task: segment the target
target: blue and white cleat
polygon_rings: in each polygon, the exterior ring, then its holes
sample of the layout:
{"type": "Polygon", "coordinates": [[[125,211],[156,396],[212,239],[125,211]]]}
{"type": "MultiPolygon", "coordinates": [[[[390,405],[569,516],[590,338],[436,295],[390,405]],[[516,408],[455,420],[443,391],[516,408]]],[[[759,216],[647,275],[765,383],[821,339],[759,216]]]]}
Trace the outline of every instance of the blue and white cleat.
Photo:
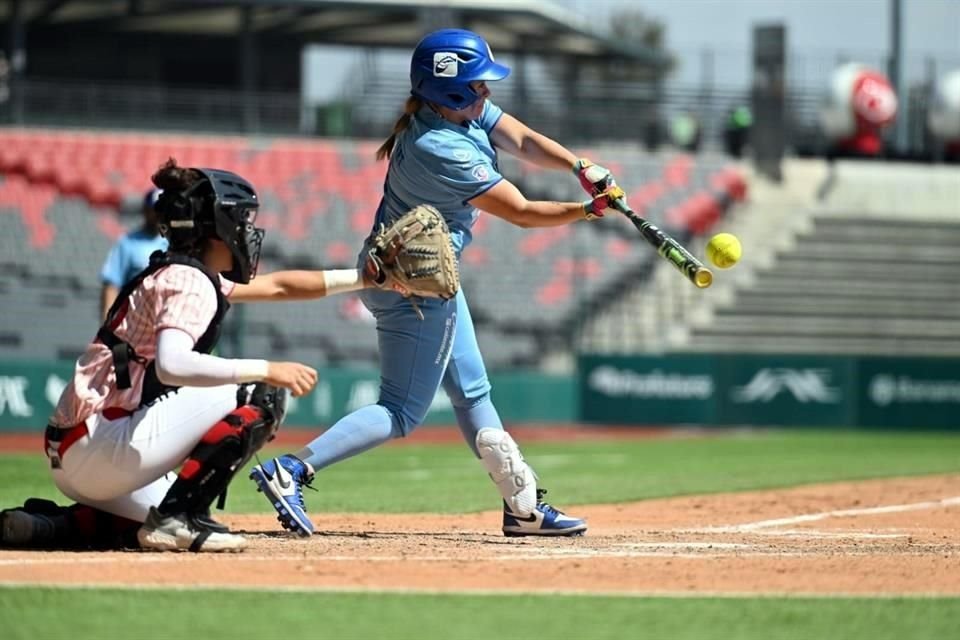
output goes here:
{"type": "Polygon", "coordinates": [[[523,516],[510,512],[506,505],[504,506],[503,525],[502,529],[505,536],[511,537],[528,536],[582,536],[586,532],[587,526],[585,520],[568,516],[542,500],[543,496],[548,492],[544,489],[537,489],[537,503],[535,509],[527,516],[523,516]]]}
{"type": "Polygon", "coordinates": [[[283,527],[304,537],[310,537],[314,531],[314,525],[306,514],[301,485],[309,487],[314,477],[314,471],[311,465],[292,455],[287,454],[252,467],[249,478],[257,485],[257,489],[267,497],[278,514],[278,519],[283,527]]]}

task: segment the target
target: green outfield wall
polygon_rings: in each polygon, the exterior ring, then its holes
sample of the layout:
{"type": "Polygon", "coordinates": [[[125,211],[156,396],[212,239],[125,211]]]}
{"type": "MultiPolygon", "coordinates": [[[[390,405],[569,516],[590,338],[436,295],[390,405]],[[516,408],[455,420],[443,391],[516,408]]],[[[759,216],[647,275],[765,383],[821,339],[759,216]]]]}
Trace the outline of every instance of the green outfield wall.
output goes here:
{"type": "MultiPolygon", "coordinates": [[[[491,374],[494,399],[506,423],[569,422],[627,425],[654,425],[868,427],[960,429],[960,360],[947,358],[896,358],[799,355],[677,354],[666,356],[581,356],[578,376],[550,376],[529,372],[491,374]]],[[[71,373],[73,362],[0,361],[0,431],[41,431],[71,373]]],[[[326,427],[354,409],[377,401],[380,374],[374,369],[321,369],[318,387],[305,398],[293,399],[287,425],[312,429],[326,427]]],[[[449,401],[441,390],[434,400],[426,424],[452,424],[455,420],[449,401]]]]}
{"type": "MultiPolygon", "coordinates": [[[[0,361],[0,431],[41,431],[73,370],[73,362],[0,361]]],[[[576,378],[569,376],[547,376],[534,373],[513,372],[491,375],[494,397],[504,422],[574,422],[578,417],[576,378]]],[[[305,398],[292,399],[286,424],[291,427],[319,428],[328,426],[345,414],[357,408],[376,402],[378,397],[379,373],[375,370],[320,369],[317,388],[305,398]]],[[[447,396],[441,391],[435,397],[426,424],[451,424],[456,422],[447,396]]]]}
{"type": "Polygon", "coordinates": [[[841,427],[871,427],[960,429],[960,360],[947,358],[852,357],[817,355],[674,354],[667,356],[584,356],[579,360],[580,415],[585,422],[612,424],[667,424],[841,427]]]}

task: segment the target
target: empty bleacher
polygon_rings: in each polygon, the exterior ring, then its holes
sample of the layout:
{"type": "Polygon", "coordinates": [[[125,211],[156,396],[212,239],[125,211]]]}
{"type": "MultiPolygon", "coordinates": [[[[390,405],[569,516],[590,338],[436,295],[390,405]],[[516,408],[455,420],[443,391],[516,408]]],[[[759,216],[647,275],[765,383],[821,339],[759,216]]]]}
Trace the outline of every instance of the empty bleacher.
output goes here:
{"type": "MultiPolygon", "coordinates": [[[[747,265],[719,278],[730,286],[705,298],[699,309],[688,308],[687,334],[672,346],[681,350],[851,354],[856,355],[912,355],[955,356],[960,354],[960,295],[960,285],[954,276],[960,269],[960,171],[953,168],[843,161],[831,166],[817,192],[818,199],[789,210],[794,227],[763,260],[746,259],[747,265]]],[[[771,213],[762,203],[755,203],[753,217],[771,213]]]]}
{"type": "Polygon", "coordinates": [[[781,252],[772,268],[758,272],[751,285],[738,292],[732,301],[718,306],[709,325],[694,328],[691,341],[697,350],[718,351],[730,350],[875,354],[960,355],[960,283],[953,274],[960,272],[960,222],[865,218],[855,215],[814,217],[812,230],[798,235],[795,248],[781,252]]]}

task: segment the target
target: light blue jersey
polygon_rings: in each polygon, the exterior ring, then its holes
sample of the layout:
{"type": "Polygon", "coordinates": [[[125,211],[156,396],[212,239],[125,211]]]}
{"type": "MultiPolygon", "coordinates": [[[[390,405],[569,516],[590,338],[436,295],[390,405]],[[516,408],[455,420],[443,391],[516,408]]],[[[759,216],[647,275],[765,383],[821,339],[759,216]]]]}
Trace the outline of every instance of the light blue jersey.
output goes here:
{"type": "MultiPolygon", "coordinates": [[[[476,435],[483,428],[503,429],[502,422],[490,398],[491,387],[478,345],[466,296],[462,288],[453,300],[426,298],[416,300],[423,318],[414,311],[411,301],[394,292],[370,288],[360,291],[360,298],[376,318],[381,374],[379,402],[346,415],[298,454],[318,470],[394,438],[407,435],[422,422],[441,384],[450,400],[464,438],[476,455],[476,435]]],[[[503,180],[497,168],[497,155],[488,137],[503,114],[500,108],[486,101],[480,120],[462,126],[449,123],[428,107],[422,107],[395,143],[384,187],[384,196],[376,212],[374,229],[397,218],[418,205],[429,204],[437,208],[448,222],[458,254],[472,240],[472,228],[480,212],[468,202],[503,180]]],[[[366,254],[366,247],[358,257],[358,266],[362,267],[366,254]]]]}
{"type": "Polygon", "coordinates": [[[166,251],[168,247],[167,239],[157,234],[151,234],[142,228],[125,235],[117,241],[109,253],[101,269],[100,275],[102,283],[120,288],[148,265],[150,255],[157,250],[166,251]]]}
{"type": "Polygon", "coordinates": [[[469,201],[492,187],[502,179],[497,166],[497,155],[488,137],[504,112],[488,100],[478,121],[471,121],[464,126],[448,122],[426,105],[416,113],[407,130],[400,135],[392,152],[382,200],[376,216],[375,227],[389,223],[420,204],[431,204],[445,217],[451,232],[454,246],[458,253],[472,241],[472,228],[479,214],[469,201]]]}

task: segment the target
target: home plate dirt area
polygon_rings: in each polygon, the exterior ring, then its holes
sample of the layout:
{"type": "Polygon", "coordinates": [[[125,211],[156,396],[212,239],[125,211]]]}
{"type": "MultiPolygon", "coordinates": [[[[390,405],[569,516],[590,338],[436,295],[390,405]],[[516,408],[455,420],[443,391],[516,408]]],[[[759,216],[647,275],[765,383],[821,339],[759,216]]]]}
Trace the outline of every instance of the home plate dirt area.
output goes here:
{"type": "Polygon", "coordinates": [[[638,594],[938,595],[960,595],[960,474],[809,486],[790,489],[652,500],[629,504],[580,506],[569,510],[587,518],[591,529],[584,538],[514,539],[499,535],[500,512],[460,515],[402,514],[313,514],[319,533],[305,540],[278,531],[276,520],[266,515],[225,517],[231,526],[250,535],[250,548],[236,555],[143,552],[75,553],[0,551],[0,583],[45,584],[266,587],[330,590],[356,590],[613,593],[638,594]]]}

